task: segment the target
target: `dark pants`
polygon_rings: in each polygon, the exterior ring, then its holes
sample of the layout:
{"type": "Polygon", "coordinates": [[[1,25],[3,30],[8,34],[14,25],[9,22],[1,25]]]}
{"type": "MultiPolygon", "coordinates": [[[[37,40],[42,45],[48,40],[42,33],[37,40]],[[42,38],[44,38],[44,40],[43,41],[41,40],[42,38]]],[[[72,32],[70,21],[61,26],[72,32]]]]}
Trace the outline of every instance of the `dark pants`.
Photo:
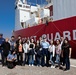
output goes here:
{"type": "Polygon", "coordinates": [[[22,65],[23,63],[23,53],[17,53],[17,55],[18,65],[22,65]]]}
{"type": "Polygon", "coordinates": [[[69,70],[70,68],[70,62],[69,57],[65,57],[65,62],[64,62],[66,66],[66,69],[69,70]]]}
{"type": "Polygon", "coordinates": [[[25,65],[28,61],[28,55],[29,54],[25,53],[24,61],[23,64],[25,65]]]}
{"type": "Polygon", "coordinates": [[[16,65],[16,61],[15,60],[13,61],[7,61],[7,67],[10,69],[14,68],[16,65]]]}
{"type": "Polygon", "coordinates": [[[43,48],[42,51],[42,56],[41,65],[43,66],[47,65],[45,66],[48,66],[48,62],[49,64],[48,59],[49,59],[48,56],[48,47],[47,49],[43,48]],[[45,58],[46,56],[46,60],[45,62],[45,58]]]}
{"type": "Polygon", "coordinates": [[[41,64],[41,57],[38,55],[34,56],[36,57],[36,63],[39,67],[41,64]]]}
{"type": "Polygon", "coordinates": [[[7,54],[3,53],[2,54],[2,66],[3,66],[7,65],[7,60],[8,52],[7,54]]]}
{"type": "Polygon", "coordinates": [[[2,60],[2,50],[0,50],[1,56],[1,62],[2,60]]]}
{"type": "Polygon", "coordinates": [[[34,65],[34,55],[29,55],[29,65],[34,65]]]}

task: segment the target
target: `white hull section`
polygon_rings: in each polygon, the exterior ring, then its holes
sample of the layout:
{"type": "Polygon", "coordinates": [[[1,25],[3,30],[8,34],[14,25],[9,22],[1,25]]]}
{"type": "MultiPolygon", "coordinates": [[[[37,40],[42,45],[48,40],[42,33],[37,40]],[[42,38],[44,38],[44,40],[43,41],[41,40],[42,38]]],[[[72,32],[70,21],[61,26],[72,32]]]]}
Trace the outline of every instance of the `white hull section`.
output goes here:
{"type": "Polygon", "coordinates": [[[75,16],[76,16],[76,0],[53,0],[53,18],[54,20],[58,20],[70,17],[75,16]]]}

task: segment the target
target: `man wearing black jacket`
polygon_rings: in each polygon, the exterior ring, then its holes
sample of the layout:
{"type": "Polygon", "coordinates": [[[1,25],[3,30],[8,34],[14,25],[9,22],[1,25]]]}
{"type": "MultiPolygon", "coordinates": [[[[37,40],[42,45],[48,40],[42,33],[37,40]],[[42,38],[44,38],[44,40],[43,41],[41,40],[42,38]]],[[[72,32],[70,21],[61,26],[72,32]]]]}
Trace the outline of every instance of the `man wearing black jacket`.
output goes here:
{"type": "Polygon", "coordinates": [[[2,61],[2,47],[1,46],[5,40],[3,37],[3,34],[0,34],[0,49],[1,59],[2,61]]]}
{"type": "Polygon", "coordinates": [[[10,43],[8,42],[9,40],[10,39],[6,38],[4,43],[2,45],[3,50],[2,53],[2,66],[6,65],[6,59],[9,53],[10,49],[10,43]]]}

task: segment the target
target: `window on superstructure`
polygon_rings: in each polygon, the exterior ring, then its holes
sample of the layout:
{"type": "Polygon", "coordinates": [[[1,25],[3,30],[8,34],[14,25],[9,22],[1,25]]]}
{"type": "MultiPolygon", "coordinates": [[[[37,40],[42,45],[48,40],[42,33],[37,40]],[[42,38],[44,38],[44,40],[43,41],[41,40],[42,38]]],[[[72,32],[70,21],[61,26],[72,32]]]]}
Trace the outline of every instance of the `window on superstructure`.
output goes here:
{"type": "Polygon", "coordinates": [[[23,5],[24,8],[27,6],[23,5]]]}
{"type": "Polygon", "coordinates": [[[22,22],[21,23],[22,28],[25,28],[25,24],[26,23],[22,22]]]}
{"type": "Polygon", "coordinates": [[[33,12],[30,13],[33,14],[33,12]]]}
{"type": "Polygon", "coordinates": [[[49,10],[50,8],[50,16],[53,16],[53,6],[50,6],[49,10]]]}
{"type": "Polygon", "coordinates": [[[22,7],[21,3],[20,5],[19,3],[19,7],[22,7]]]}
{"type": "Polygon", "coordinates": [[[30,8],[30,6],[26,6],[26,8],[30,8]]]}

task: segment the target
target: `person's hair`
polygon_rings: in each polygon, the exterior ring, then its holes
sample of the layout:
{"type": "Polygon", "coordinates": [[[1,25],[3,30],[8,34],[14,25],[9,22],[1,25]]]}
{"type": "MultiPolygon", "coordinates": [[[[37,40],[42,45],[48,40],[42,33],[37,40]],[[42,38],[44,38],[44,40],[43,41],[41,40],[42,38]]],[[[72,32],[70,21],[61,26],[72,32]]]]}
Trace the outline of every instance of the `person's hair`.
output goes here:
{"type": "Polygon", "coordinates": [[[49,41],[49,42],[53,41],[53,45],[54,44],[54,40],[53,39],[49,41]]]}
{"type": "Polygon", "coordinates": [[[65,43],[65,39],[69,44],[69,41],[66,37],[64,40],[64,44],[65,43]]]}
{"type": "Polygon", "coordinates": [[[40,45],[40,41],[39,40],[37,40],[35,44],[37,45],[38,44],[40,45]],[[39,43],[37,43],[37,41],[39,41],[39,43]]]}
{"type": "Polygon", "coordinates": [[[11,38],[15,38],[15,36],[11,36],[11,38]]]}
{"type": "Polygon", "coordinates": [[[60,44],[62,42],[58,39],[57,38],[56,43],[58,40],[60,44]]]}
{"type": "Polygon", "coordinates": [[[21,37],[21,35],[18,35],[18,37],[21,37]]]}
{"type": "Polygon", "coordinates": [[[30,39],[31,44],[32,42],[32,40],[33,40],[33,44],[34,43],[34,39],[33,39],[30,39]]]}
{"type": "Polygon", "coordinates": [[[14,51],[15,53],[15,50],[12,50],[11,53],[12,55],[14,51]]]}

